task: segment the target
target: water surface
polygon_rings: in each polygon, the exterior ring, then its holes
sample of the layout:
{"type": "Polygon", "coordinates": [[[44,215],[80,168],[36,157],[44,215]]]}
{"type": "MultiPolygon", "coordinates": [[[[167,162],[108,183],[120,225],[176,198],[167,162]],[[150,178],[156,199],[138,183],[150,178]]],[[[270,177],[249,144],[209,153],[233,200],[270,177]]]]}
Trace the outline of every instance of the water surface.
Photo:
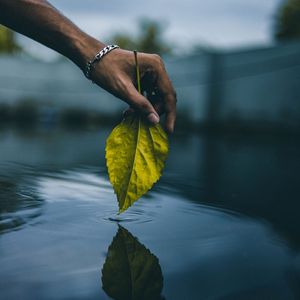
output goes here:
{"type": "Polygon", "coordinates": [[[165,173],[154,189],[123,214],[117,215],[117,201],[108,180],[104,163],[104,142],[109,130],[85,132],[56,131],[27,133],[7,129],[2,134],[0,185],[0,299],[192,299],[300,299],[300,259],[299,252],[300,232],[298,175],[300,164],[300,147],[294,138],[272,138],[204,135],[174,136],[171,145],[171,151],[165,173]]]}

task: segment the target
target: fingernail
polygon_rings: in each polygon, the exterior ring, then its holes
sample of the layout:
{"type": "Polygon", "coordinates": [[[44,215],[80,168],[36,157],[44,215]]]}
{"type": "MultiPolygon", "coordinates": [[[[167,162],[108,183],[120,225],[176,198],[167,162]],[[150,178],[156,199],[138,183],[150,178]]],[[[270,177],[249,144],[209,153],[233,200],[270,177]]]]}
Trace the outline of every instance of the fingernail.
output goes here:
{"type": "Polygon", "coordinates": [[[152,113],[150,113],[147,118],[149,119],[147,120],[153,124],[155,124],[159,123],[159,118],[156,114],[152,113]]]}
{"type": "Polygon", "coordinates": [[[166,131],[170,134],[172,134],[174,132],[174,128],[168,127],[167,126],[166,131]]]}

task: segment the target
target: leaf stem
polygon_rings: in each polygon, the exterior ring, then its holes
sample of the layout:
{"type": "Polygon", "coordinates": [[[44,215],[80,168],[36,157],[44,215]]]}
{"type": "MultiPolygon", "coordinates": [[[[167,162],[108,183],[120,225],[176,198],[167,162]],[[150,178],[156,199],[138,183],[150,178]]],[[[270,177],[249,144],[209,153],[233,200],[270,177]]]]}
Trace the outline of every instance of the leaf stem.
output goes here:
{"type": "Polygon", "coordinates": [[[138,92],[141,93],[141,89],[140,74],[139,65],[138,63],[137,52],[136,50],[132,51],[134,52],[135,61],[136,73],[137,82],[138,92]]]}

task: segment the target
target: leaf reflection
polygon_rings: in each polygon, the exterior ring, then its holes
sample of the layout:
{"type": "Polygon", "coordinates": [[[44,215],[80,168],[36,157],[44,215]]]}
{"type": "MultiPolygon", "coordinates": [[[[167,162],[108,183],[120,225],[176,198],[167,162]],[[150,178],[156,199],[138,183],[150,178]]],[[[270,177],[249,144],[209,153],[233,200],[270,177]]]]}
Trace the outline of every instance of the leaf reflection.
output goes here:
{"type": "Polygon", "coordinates": [[[147,249],[144,245],[139,242],[137,238],[130,234],[126,229],[119,225],[118,231],[111,244],[108,249],[107,257],[102,269],[102,286],[107,295],[115,300],[158,300],[165,299],[160,295],[163,287],[163,277],[158,258],[147,249]]]}

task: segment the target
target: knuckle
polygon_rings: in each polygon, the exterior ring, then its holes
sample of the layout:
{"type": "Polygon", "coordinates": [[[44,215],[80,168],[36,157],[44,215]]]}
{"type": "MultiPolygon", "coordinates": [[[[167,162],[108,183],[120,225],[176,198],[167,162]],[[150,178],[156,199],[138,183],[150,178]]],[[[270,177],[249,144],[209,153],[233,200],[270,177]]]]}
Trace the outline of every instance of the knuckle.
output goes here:
{"type": "Polygon", "coordinates": [[[171,90],[167,97],[169,102],[173,104],[176,104],[177,102],[177,92],[176,94],[175,90],[171,90]]]}
{"type": "Polygon", "coordinates": [[[156,54],[152,54],[152,58],[156,66],[160,67],[164,66],[163,60],[162,59],[160,55],[156,54]]]}
{"type": "Polygon", "coordinates": [[[152,56],[155,60],[159,62],[162,61],[161,56],[157,54],[152,54],[152,56]]]}
{"type": "Polygon", "coordinates": [[[126,88],[125,86],[125,92],[126,96],[130,101],[131,102],[137,105],[138,104],[138,100],[135,98],[137,98],[136,96],[136,92],[132,88],[127,86],[126,88]]]}
{"type": "Polygon", "coordinates": [[[149,110],[149,106],[147,102],[148,101],[141,101],[139,104],[140,109],[142,109],[144,111],[148,111],[149,110]]]}

